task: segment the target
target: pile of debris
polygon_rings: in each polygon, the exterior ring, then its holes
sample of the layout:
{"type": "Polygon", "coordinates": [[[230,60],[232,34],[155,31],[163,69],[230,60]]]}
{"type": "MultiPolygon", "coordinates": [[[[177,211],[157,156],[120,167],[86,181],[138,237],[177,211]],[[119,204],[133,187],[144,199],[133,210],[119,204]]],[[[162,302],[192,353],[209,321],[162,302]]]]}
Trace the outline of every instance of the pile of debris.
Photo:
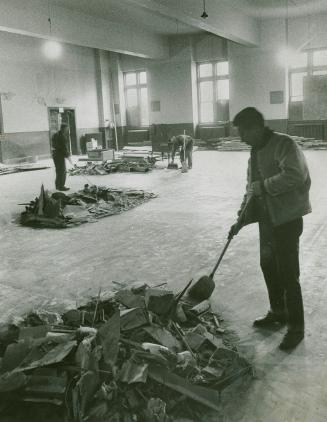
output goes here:
{"type": "Polygon", "coordinates": [[[146,285],[136,285],[132,288],[119,290],[115,293],[100,293],[87,304],[60,314],[39,309],[28,315],[18,324],[8,326],[0,332],[0,354],[2,358],[0,365],[0,411],[4,416],[12,415],[27,404],[35,407],[32,415],[36,414],[40,404],[55,407],[62,412],[59,420],[98,422],[173,422],[185,417],[189,421],[208,420],[203,418],[203,412],[220,411],[220,392],[237,379],[251,377],[252,369],[248,362],[237,353],[236,348],[226,343],[221,321],[212,311],[208,300],[195,305],[182,298],[189,284],[181,293],[174,295],[172,291],[157,287],[151,288],[146,285]]]}
{"type": "Polygon", "coordinates": [[[314,138],[308,138],[296,136],[291,136],[292,139],[303,149],[323,150],[327,150],[327,142],[324,140],[318,140],[314,138]]]}
{"type": "Polygon", "coordinates": [[[146,158],[148,159],[141,158],[143,159],[132,160],[122,159],[117,159],[110,161],[99,163],[87,162],[84,166],[76,165],[68,171],[70,175],[104,175],[112,173],[121,172],[138,172],[145,173],[151,171],[155,163],[155,159],[146,158]]]}
{"type": "Polygon", "coordinates": [[[225,137],[223,138],[214,138],[203,140],[197,142],[198,148],[200,150],[208,150],[229,151],[238,151],[249,150],[250,148],[249,146],[240,140],[240,138],[234,137],[225,137]]]}
{"type": "Polygon", "coordinates": [[[88,222],[93,222],[101,218],[121,213],[144,203],[155,197],[155,194],[140,190],[117,189],[85,184],[84,190],[69,194],[65,194],[61,192],[50,193],[44,189],[42,184],[40,195],[28,204],[19,204],[26,206],[25,211],[21,213],[20,222],[24,226],[55,228],[65,228],[82,224],[88,222]]]}

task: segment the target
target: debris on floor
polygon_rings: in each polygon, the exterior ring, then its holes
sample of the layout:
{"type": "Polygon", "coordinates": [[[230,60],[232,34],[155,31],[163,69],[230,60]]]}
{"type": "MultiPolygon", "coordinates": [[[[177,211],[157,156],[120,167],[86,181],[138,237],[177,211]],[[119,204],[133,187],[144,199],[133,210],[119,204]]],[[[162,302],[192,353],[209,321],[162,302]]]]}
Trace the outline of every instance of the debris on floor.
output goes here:
{"type": "Polygon", "coordinates": [[[220,138],[212,138],[204,140],[197,140],[196,145],[198,146],[198,150],[207,150],[230,151],[239,151],[248,150],[251,148],[237,137],[222,137],[220,138]]]}
{"type": "Polygon", "coordinates": [[[55,228],[65,228],[82,224],[88,222],[93,222],[101,218],[121,213],[135,207],[156,197],[156,195],[142,190],[121,189],[117,189],[86,184],[83,190],[70,194],[66,194],[59,192],[51,193],[45,190],[42,184],[40,195],[28,204],[20,204],[25,206],[25,211],[21,213],[20,222],[24,226],[55,228]]]}
{"type": "Polygon", "coordinates": [[[202,415],[221,411],[220,393],[238,379],[251,378],[252,369],[248,362],[238,354],[236,348],[225,341],[224,333],[219,323],[219,318],[210,308],[199,315],[192,310],[193,304],[182,298],[184,291],[177,295],[167,290],[143,286],[131,289],[124,289],[117,292],[103,292],[81,307],[67,311],[61,315],[45,310],[34,311],[21,320],[18,325],[9,325],[0,329],[0,412],[4,416],[13,415],[17,409],[28,404],[34,407],[35,415],[42,404],[60,409],[62,420],[98,422],[102,421],[171,422],[185,418],[189,421],[205,420],[202,415]],[[182,308],[184,316],[182,320],[177,311],[178,305],[182,308]]]}
{"type": "Polygon", "coordinates": [[[151,171],[154,166],[156,160],[149,157],[146,159],[141,157],[141,159],[129,159],[125,158],[99,163],[88,162],[84,165],[76,165],[68,171],[71,176],[78,175],[104,175],[112,173],[121,172],[138,172],[145,173],[151,171]]]}
{"type": "Polygon", "coordinates": [[[291,136],[291,137],[302,149],[306,149],[321,150],[327,149],[327,144],[326,140],[318,140],[314,138],[308,138],[297,136],[291,136]]]}
{"type": "MultiPolygon", "coordinates": [[[[204,140],[196,140],[195,144],[198,146],[198,150],[207,150],[230,151],[238,151],[249,150],[250,148],[248,145],[241,141],[239,137],[232,136],[228,137],[213,138],[204,140]]],[[[327,149],[327,142],[324,140],[318,140],[314,138],[307,138],[298,136],[290,135],[286,135],[291,137],[302,149],[306,149],[321,150],[327,149]]]]}

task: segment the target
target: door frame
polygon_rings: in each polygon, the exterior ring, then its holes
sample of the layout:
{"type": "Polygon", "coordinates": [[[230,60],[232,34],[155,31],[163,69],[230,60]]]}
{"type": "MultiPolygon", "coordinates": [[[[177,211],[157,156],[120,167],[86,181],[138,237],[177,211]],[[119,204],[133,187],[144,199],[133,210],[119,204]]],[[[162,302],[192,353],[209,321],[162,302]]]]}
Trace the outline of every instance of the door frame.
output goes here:
{"type": "MultiPolygon", "coordinates": [[[[48,111],[48,119],[49,131],[49,135],[50,151],[51,149],[51,137],[50,118],[50,114],[52,110],[56,110],[60,115],[59,109],[63,109],[65,113],[65,111],[72,111],[74,114],[74,126],[76,141],[76,149],[77,155],[79,151],[78,144],[77,135],[76,116],[76,107],[65,107],[53,106],[49,106],[47,107],[48,111]]],[[[71,136],[70,138],[70,152],[73,153],[71,136]]],[[[59,126],[58,131],[60,128],[59,126]]]]}

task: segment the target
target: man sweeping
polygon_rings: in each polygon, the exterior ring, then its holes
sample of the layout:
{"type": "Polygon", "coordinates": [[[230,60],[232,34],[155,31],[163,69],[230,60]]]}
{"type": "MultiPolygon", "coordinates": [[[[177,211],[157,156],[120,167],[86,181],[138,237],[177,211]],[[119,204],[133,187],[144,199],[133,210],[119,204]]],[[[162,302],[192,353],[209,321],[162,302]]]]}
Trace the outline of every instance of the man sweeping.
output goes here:
{"type": "Polygon", "coordinates": [[[180,158],[182,166],[182,171],[186,173],[187,169],[192,169],[192,164],[193,142],[193,138],[190,136],[184,134],[182,135],[174,136],[170,139],[168,144],[171,149],[171,162],[174,163],[175,154],[180,148],[180,158]]]}
{"type": "Polygon", "coordinates": [[[62,123],[59,131],[54,134],[52,138],[52,156],[54,161],[56,172],[55,188],[60,191],[66,191],[70,189],[65,186],[66,178],[66,164],[65,159],[67,158],[72,165],[68,144],[69,138],[69,128],[66,123],[62,123]]]}
{"type": "Polygon", "coordinates": [[[309,191],[311,183],[308,167],[303,153],[294,141],[286,135],[275,133],[264,125],[264,119],[261,113],[254,108],[250,107],[239,112],[234,119],[233,123],[238,129],[241,140],[251,146],[251,154],[248,166],[248,180],[246,192],[241,209],[251,195],[252,198],[241,221],[231,227],[230,235],[236,235],[242,227],[253,222],[258,222],[259,226],[260,248],[260,264],[267,287],[270,304],[270,309],[265,316],[254,321],[254,326],[258,328],[270,328],[287,324],[288,329],[279,347],[282,351],[292,349],[304,339],[304,316],[302,295],[299,280],[300,271],[299,266],[299,241],[303,228],[303,216],[311,212],[311,208],[309,200],[309,191]]]}

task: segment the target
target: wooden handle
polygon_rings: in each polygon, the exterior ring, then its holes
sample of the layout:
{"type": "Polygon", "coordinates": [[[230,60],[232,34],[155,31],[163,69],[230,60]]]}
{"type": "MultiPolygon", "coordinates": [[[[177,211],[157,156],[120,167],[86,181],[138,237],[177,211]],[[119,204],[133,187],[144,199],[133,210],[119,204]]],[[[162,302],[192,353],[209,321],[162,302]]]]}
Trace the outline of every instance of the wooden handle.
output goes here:
{"type": "MultiPolygon", "coordinates": [[[[234,236],[233,234],[228,240],[225,245],[220,255],[216,264],[209,277],[212,278],[213,278],[215,273],[219,266],[228,248],[230,243],[234,236]]],[[[247,200],[237,220],[237,223],[241,222],[249,203],[252,198],[252,195],[250,195],[247,200]]]]}
{"type": "Polygon", "coordinates": [[[225,245],[223,250],[220,255],[216,264],[209,277],[212,278],[213,278],[216,271],[219,266],[220,263],[224,255],[227,250],[230,243],[232,239],[233,238],[229,238],[226,244],[225,245]]]}

